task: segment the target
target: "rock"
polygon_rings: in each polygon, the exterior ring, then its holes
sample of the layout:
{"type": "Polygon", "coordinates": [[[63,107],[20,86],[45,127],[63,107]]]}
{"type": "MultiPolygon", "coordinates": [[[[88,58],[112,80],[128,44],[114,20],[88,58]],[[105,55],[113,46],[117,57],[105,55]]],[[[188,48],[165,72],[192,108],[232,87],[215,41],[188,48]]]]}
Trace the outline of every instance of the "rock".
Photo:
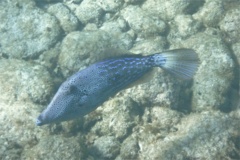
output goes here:
{"type": "Polygon", "coordinates": [[[234,56],[238,59],[236,59],[239,65],[240,63],[240,42],[238,43],[236,43],[232,45],[232,49],[234,54],[236,55],[234,56]]]}
{"type": "Polygon", "coordinates": [[[162,132],[156,132],[153,130],[149,130],[149,128],[143,125],[136,136],[137,136],[139,148],[139,159],[160,159],[164,160],[173,159],[180,159],[184,160],[190,157],[193,159],[197,158],[202,159],[210,158],[211,159],[226,159],[227,157],[231,157],[231,155],[238,157],[238,153],[234,150],[236,149],[234,145],[238,144],[238,139],[231,139],[234,133],[239,133],[240,129],[238,124],[239,118],[235,119],[232,117],[219,112],[204,112],[200,114],[192,114],[182,119],[178,125],[175,124],[176,130],[169,132],[167,136],[162,136],[162,132]],[[217,147],[219,149],[214,149],[217,147]]]}
{"type": "Polygon", "coordinates": [[[219,23],[222,19],[224,15],[225,11],[224,8],[223,1],[215,0],[207,0],[203,7],[196,13],[193,15],[194,19],[196,19],[203,22],[206,26],[211,27],[217,27],[219,23]]]}
{"type": "Polygon", "coordinates": [[[238,108],[239,110],[240,106],[240,98],[239,100],[240,94],[240,67],[239,68],[240,60],[240,42],[238,43],[236,43],[232,45],[232,50],[234,54],[234,56],[232,57],[236,58],[235,60],[236,64],[235,77],[235,81],[233,85],[231,90],[234,91],[231,93],[233,93],[231,97],[229,97],[233,103],[233,108],[238,108]]]}
{"type": "Polygon", "coordinates": [[[123,0],[126,2],[124,3],[131,4],[140,4],[145,0],[123,0]]]}
{"type": "Polygon", "coordinates": [[[104,13],[103,9],[96,3],[96,1],[87,0],[83,0],[79,6],[77,8],[75,13],[79,20],[84,24],[90,23],[94,23],[98,24],[100,21],[100,17],[102,17],[104,13]]]}
{"type": "Polygon", "coordinates": [[[60,0],[34,0],[39,3],[45,3],[43,4],[48,3],[54,3],[62,1],[60,0]]]}
{"type": "Polygon", "coordinates": [[[23,147],[21,146],[17,143],[12,141],[5,138],[0,138],[1,147],[0,154],[0,159],[19,159],[21,158],[21,154],[23,150],[23,147]]]}
{"type": "Polygon", "coordinates": [[[116,157],[120,150],[120,143],[117,139],[112,136],[104,136],[95,140],[92,150],[94,155],[95,154],[98,159],[112,159],[116,157]]]}
{"type": "Polygon", "coordinates": [[[135,39],[135,34],[132,34],[131,31],[127,31],[128,26],[126,21],[124,19],[120,18],[118,20],[114,21],[107,22],[103,24],[103,26],[99,29],[106,31],[112,37],[117,41],[114,43],[118,44],[118,48],[124,49],[126,50],[130,50],[128,49],[132,48],[134,39],[135,39]]]}
{"type": "Polygon", "coordinates": [[[43,11],[36,7],[34,3],[22,2],[10,3],[2,2],[2,5],[0,5],[0,20],[1,18],[0,31],[1,36],[0,41],[0,50],[7,56],[11,58],[16,58],[20,59],[25,58],[35,58],[39,56],[41,52],[48,49],[54,45],[58,40],[59,35],[60,37],[61,31],[59,25],[55,17],[43,11]]]}
{"type": "Polygon", "coordinates": [[[200,25],[198,22],[194,21],[194,20],[191,16],[187,15],[179,15],[174,18],[174,19],[178,28],[178,33],[183,37],[185,37],[196,34],[199,31],[200,25]]]}
{"type": "Polygon", "coordinates": [[[141,40],[137,40],[134,45],[131,49],[131,52],[138,54],[148,55],[151,54],[159,52],[165,50],[167,45],[167,41],[166,38],[158,36],[159,37],[153,38],[152,38],[141,40]]]}
{"type": "Polygon", "coordinates": [[[135,38],[131,32],[128,32],[124,33],[114,36],[113,43],[113,46],[115,46],[115,48],[119,48],[121,51],[121,49],[127,51],[131,48],[133,47],[134,39],[135,38]],[[114,45],[115,44],[117,45],[114,45]]]}
{"type": "Polygon", "coordinates": [[[200,33],[193,36],[184,42],[184,47],[187,47],[195,49],[199,56],[200,60],[200,65],[197,73],[195,79],[193,87],[192,108],[195,111],[209,110],[210,108],[220,109],[224,111],[231,110],[231,107],[229,107],[228,97],[226,97],[232,83],[234,76],[234,69],[235,65],[233,60],[231,57],[229,50],[222,39],[220,35],[217,35],[215,31],[209,30],[204,33],[200,33]]]}
{"type": "Polygon", "coordinates": [[[203,28],[201,23],[193,19],[192,16],[188,15],[178,15],[174,18],[173,22],[169,24],[171,29],[168,35],[168,41],[172,44],[178,43],[185,39],[186,39],[191,36],[194,35],[200,31],[198,30],[202,30],[203,28]]]}
{"type": "Polygon", "coordinates": [[[181,112],[164,107],[156,106],[152,106],[154,107],[150,107],[146,110],[145,111],[142,117],[142,119],[145,125],[149,127],[149,130],[155,130],[157,134],[158,133],[160,132],[163,134],[164,131],[168,131],[166,132],[168,133],[170,129],[174,130],[174,126],[180,122],[183,115],[181,112]]]}
{"type": "Polygon", "coordinates": [[[97,31],[98,30],[98,26],[94,23],[89,23],[84,27],[83,31],[97,31]]]}
{"type": "Polygon", "coordinates": [[[139,149],[137,137],[130,136],[124,140],[121,146],[120,155],[118,158],[120,159],[118,160],[125,159],[138,159],[138,153],[139,149]]]}
{"type": "Polygon", "coordinates": [[[1,96],[0,105],[0,123],[1,127],[0,134],[1,134],[0,141],[1,142],[0,157],[2,159],[11,159],[21,158],[24,151],[31,150],[30,148],[37,144],[36,137],[37,131],[35,130],[36,128],[35,123],[35,119],[37,115],[37,110],[41,108],[43,108],[42,107],[26,100],[24,101],[3,101],[1,96]]]}
{"type": "Polygon", "coordinates": [[[150,107],[154,106],[158,106],[180,110],[189,110],[190,101],[189,103],[190,94],[189,89],[191,82],[192,81],[182,81],[178,79],[170,74],[166,72],[165,72],[158,68],[156,68],[151,72],[147,74],[141,79],[135,84],[132,85],[133,87],[125,91],[125,95],[130,97],[140,106],[150,107]],[[139,86],[137,83],[140,83],[139,86]]]}
{"type": "Polygon", "coordinates": [[[166,31],[166,26],[165,22],[160,19],[156,16],[152,14],[148,14],[148,12],[146,12],[139,7],[137,6],[133,6],[129,5],[121,11],[121,14],[123,17],[128,23],[131,28],[132,29],[133,29],[136,34],[141,37],[148,37],[155,36],[166,31]]]}
{"type": "Polygon", "coordinates": [[[239,18],[240,11],[239,7],[228,11],[227,12],[225,16],[221,22],[220,23],[220,29],[225,32],[227,33],[228,37],[227,41],[231,41],[229,42],[234,43],[239,42],[240,36],[240,16],[239,18]]]}
{"type": "Polygon", "coordinates": [[[204,2],[204,0],[193,0],[195,1],[189,0],[184,0],[186,1],[180,0],[168,0],[170,1],[160,0],[157,1],[153,0],[146,0],[142,5],[142,9],[147,12],[159,17],[164,20],[170,20],[177,16],[177,15],[186,14],[190,14],[195,12],[204,2]]]}
{"type": "Polygon", "coordinates": [[[105,22],[100,29],[105,31],[111,34],[112,35],[117,35],[122,33],[126,31],[127,31],[128,26],[126,21],[124,19],[120,18],[119,18],[115,21],[113,21],[105,22]]]}
{"type": "Polygon", "coordinates": [[[78,4],[82,2],[82,0],[72,0],[72,2],[78,4]]]}
{"type": "Polygon", "coordinates": [[[139,123],[139,117],[137,117],[141,114],[141,110],[142,108],[140,107],[130,98],[126,96],[121,97],[123,96],[110,100],[105,103],[104,103],[103,107],[98,109],[102,112],[101,117],[102,121],[96,123],[98,124],[91,128],[91,130],[92,134],[109,135],[107,134],[114,133],[115,137],[119,139],[123,139],[123,138],[128,136],[130,130],[138,123],[139,123]]]}
{"type": "Polygon", "coordinates": [[[41,159],[46,159],[44,158],[51,159],[62,159],[63,157],[69,159],[85,159],[86,157],[85,149],[83,144],[81,144],[81,140],[79,140],[79,137],[70,137],[65,138],[59,135],[51,135],[53,136],[40,137],[40,139],[38,139],[37,145],[36,145],[30,149],[24,151],[21,157],[24,159],[33,159],[37,157],[41,159]],[[51,154],[48,153],[50,152],[51,154]]]}
{"type": "Polygon", "coordinates": [[[123,4],[123,0],[118,0],[114,1],[110,0],[98,0],[97,3],[104,11],[109,12],[117,12],[119,9],[123,4]]]}
{"type": "Polygon", "coordinates": [[[68,76],[87,66],[100,60],[104,59],[108,57],[116,56],[115,51],[111,51],[107,52],[106,50],[114,48],[119,48],[125,45],[125,41],[129,41],[126,45],[131,42],[131,38],[127,36],[122,38],[125,38],[121,40],[116,39],[106,32],[102,30],[97,30],[99,31],[90,31],[76,32],[72,32],[65,37],[63,41],[62,46],[61,52],[59,56],[59,65],[62,71],[64,76],[68,76]]]}
{"type": "Polygon", "coordinates": [[[57,65],[58,61],[57,60],[60,53],[61,49],[60,43],[59,43],[55,45],[55,47],[43,52],[39,57],[39,59],[35,61],[37,62],[41,65],[46,67],[51,73],[55,72],[55,74],[58,70],[57,65]]]}
{"type": "Polygon", "coordinates": [[[77,30],[80,24],[77,18],[66,6],[61,3],[57,3],[57,4],[52,5],[48,8],[48,12],[56,16],[59,21],[61,26],[66,33],[68,33],[77,30]]]}
{"type": "Polygon", "coordinates": [[[12,59],[6,60],[8,59],[0,59],[0,86],[1,98],[0,96],[1,101],[6,101],[10,103],[14,103],[16,101],[32,101],[36,103],[45,103],[48,101],[51,94],[54,86],[51,77],[49,73],[46,69],[45,67],[32,63],[27,62],[20,60],[12,59]]]}
{"type": "Polygon", "coordinates": [[[72,32],[65,37],[63,41],[62,46],[61,52],[59,56],[59,65],[61,68],[64,75],[64,76],[68,76],[81,69],[85,66],[86,66],[95,62],[103,56],[104,55],[100,55],[101,52],[111,45],[109,41],[111,39],[109,35],[103,31],[102,32],[94,31],[87,31],[85,32],[72,32]]]}

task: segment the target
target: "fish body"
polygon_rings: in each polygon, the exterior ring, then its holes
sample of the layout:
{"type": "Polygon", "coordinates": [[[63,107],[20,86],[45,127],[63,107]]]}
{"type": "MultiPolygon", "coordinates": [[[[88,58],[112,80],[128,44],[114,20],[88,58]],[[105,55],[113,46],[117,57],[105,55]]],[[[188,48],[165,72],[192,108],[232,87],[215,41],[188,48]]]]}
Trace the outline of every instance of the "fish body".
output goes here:
{"type": "Polygon", "coordinates": [[[70,120],[87,114],[94,110],[109,98],[139,79],[154,67],[160,67],[182,78],[191,78],[194,74],[198,65],[198,59],[196,53],[191,49],[178,49],[161,53],[157,53],[149,56],[135,55],[128,55],[116,58],[109,59],[93,64],[69,77],[59,88],[57,92],[48,106],[38,117],[36,123],[39,126],[50,123],[70,120]]]}

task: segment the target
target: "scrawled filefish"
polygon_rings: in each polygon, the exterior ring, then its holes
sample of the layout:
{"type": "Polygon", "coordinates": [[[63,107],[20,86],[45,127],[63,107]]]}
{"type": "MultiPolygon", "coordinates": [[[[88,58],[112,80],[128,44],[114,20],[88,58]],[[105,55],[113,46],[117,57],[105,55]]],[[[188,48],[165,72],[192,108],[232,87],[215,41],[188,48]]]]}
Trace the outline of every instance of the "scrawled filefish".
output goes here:
{"type": "Polygon", "coordinates": [[[109,98],[139,79],[144,75],[155,67],[159,67],[174,74],[184,79],[192,78],[198,67],[198,58],[196,53],[191,49],[175,49],[177,50],[172,50],[154,54],[148,56],[136,55],[127,55],[115,58],[112,58],[93,64],[86,68],[76,73],[70,77],[64,82],[62,84],[46,109],[37,117],[36,125],[40,126],[46,124],[70,120],[87,114],[94,110],[109,98]]]}

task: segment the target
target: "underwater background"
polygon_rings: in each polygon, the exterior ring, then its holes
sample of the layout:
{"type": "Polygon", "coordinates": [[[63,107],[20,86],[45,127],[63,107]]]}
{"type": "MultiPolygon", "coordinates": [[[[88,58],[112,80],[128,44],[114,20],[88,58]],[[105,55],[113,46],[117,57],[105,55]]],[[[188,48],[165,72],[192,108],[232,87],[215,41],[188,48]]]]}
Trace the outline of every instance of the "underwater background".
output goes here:
{"type": "Polygon", "coordinates": [[[0,160],[11,160],[20,159],[25,160],[40,159],[57,160],[61,159],[82,160],[166,160],[207,159],[211,160],[228,159],[235,160],[240,159],[240,93],[239,89],[240,81],[239,77],[240,47],[240,0],[235,0],[0,0],[0,160]],[[125,50],[134,54],[148,55],[176,48],[190,48],[195,50],[200,60],[198,71],[192,80],[181,80],[157,68],[153,75],[147,75],[144,83],[136,84],[120,92],[88,115],[71,121],[41,126],[36,126],[35,122],[37,117],[51,100],[61,83],[74,73],[104,58],[118,56],[118,50],[125,50]]]}

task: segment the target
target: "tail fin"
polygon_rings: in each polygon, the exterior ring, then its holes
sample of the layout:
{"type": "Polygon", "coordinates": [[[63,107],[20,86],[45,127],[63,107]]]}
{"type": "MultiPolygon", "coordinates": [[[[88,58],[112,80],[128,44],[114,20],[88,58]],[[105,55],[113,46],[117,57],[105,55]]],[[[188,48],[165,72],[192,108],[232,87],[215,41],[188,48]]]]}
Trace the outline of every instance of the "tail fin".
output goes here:
{"type": "Polygon", "coordinates": [[[160,67],[165,70],[166,70],[175,75],[178,77],[185,79],[189,79],[192,78],[196,71],[198,67],[198,57],[194,50],[190,49],[175,49],[177,50],[173,50],[167,51],[157,54],[154,55],[154,61],[156,66],[160,67]]]}

